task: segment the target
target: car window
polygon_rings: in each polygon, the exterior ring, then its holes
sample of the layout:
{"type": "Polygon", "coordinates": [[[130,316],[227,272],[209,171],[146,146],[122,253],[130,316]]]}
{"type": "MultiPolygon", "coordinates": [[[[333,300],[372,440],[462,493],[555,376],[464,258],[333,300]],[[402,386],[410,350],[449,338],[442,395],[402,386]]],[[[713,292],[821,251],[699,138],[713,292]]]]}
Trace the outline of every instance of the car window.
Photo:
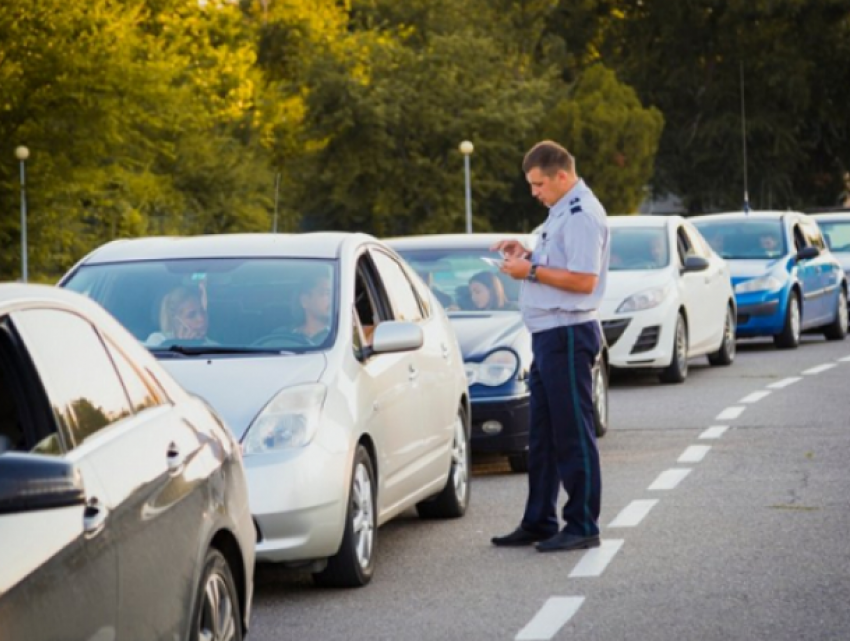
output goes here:
{"type": "Polygon", "coordinates": [[[663,269],[670,263],[670,255],[667,232],[666,228],[652,227],[612,227],[611,232],[611,255],[609,265],[609,271],[627,271],[663,269]]]}
{"type": "Polygon", "coordinates": [[[482,248],[456,248],[402,249],[397,251],[425,284],[429,286],[435,296],[448,311],[463,311],[481,309],[476,305],[470,292],[473,282],[478,281],[490,290],[495,290],[496,296],[492,297],[493,302],[486,306],[489,311],[516,310],[519,296],[520,283],[501,273],[491,261],[498,262],[501,258],[498,252],[491,252],[488,247],[482,248]]]}
{"type": "Polygon", "coordinates": [[[0,454],[6,451],[26,451],[27,446],[22,413],[23,410],[13,388],[14,373],[4,354],[0,352],[0,454]]]}
{"type": "Polygon", "coordinates": [[[850,252],[850,221],[846,220],[827,220],[819,219],[817,222],[822,232],[827,246],[834,252],[850,252]]]}
{"type": "Polygon", "coordinates": [[[694,220],[694,225],[717,254],[728,259],[772,259],[784,255],[788,252],[782,220],[770,218],[736,218],[732,219],[704,221],[694,220]]]}
{"type": "Polygon", "coordinates": [[[824,240],[816,223],[809,219],[802,219],[800,224],[806,238],[807,244],[816,247],[821,250],[825,249],[825,245],[824,240]]]}
{"type": "Polygon", "coordinates": [[[400,264],[384,252],[375,250],[371,252],[376,267],[384,284],[385,290],[390,300],[393,311],[394,319],[402,321],[421,321],[423,317],[418,298],[411,283],[400,264]]]}
{"type": "Polygon", "coordinates": [[[129,362],[120,349],[107,339],[105,344],[123,382],[133,408],[137,413],[145,409],[158,406],[166,402],[163,393],[152,383],[146,380],[144,376],[129,362]]]}
{"type": "Polygon", "coordinates": [[[153,352],[162,355],[173,347],[246,349],[283,349],[296,352],[323,349],[332,343],[335,334],[338,304],[338,268],[335,260],[295,258],[222,258],[216,259],[153,260],[111,264],[83,265],[63,286],[93,298],[153,352]]]}
{"type": "MultiPolygon", "coordinates": [[[[13,313],[11,318],[25,342],[33,362],[39,373],[57,422],[68,447],[74,448],[100,430],[134,413],[115,367],[98,334],[92,325],[77,315],[59,310],[45,309],[33,309],[13,313]]],[[[38,450],[56,454],[56,444],[47,442],[38,450]]]]}
{"type": "Polygon", "coordinates": [[[690,241],[690,245],[694,254],[706,258],[710,258],[712,251],[710,247],[700,233],[691,225],[685,223],[682,228],[690,241]]]}

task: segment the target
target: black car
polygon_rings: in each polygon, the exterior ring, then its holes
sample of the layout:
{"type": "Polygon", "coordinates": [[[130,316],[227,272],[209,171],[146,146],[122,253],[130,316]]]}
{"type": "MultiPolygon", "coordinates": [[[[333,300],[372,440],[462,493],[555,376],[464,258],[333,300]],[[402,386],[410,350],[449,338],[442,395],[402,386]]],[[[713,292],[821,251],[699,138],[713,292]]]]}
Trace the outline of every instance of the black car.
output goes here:
{"type": "MultiPolygon", "coordinates": [[[[517,304],[520,284],[500,272],[496,265],[501,256],[489,249],[499,240],[518,237],[528,248],[534,244],[534,237],[503,234],[461,234],[457,235],[427,235],[391,239],[386,242],[401,255],[433,290],[448,313],[459,342],[465,362],[472,409],[472,452],[507,455],[512,471],[526,472],[530,407],[529,371],[532,358],[531,336],[523,323],[517,304]]],[[[594,404],[596,433],[599,438],[606,433],[608,426],[608,367],[607,346],[603,345],[594,372],[594,404]]]]}

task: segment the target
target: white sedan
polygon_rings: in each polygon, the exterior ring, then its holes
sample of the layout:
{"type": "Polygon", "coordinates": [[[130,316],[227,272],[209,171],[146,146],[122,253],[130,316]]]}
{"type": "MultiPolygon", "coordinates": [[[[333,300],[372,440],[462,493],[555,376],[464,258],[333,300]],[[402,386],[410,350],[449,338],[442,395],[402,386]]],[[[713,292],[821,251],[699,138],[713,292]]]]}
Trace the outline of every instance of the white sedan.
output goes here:
{"type": "Polygon", "coordinates": [[[374,570],[378,526],[415,505],[421,516],[443,518],[462,517],[469,501],[470,409],[462,352],[444,311],[422,280],[390,248],[371,236],[351,233],[318,233],[301,235],[263,234],[141,239],[109,243],[85,257],[60,283],[95,299],[130,329],[186,388],[206,398],[223,415],[242,443],[252,512],[257,530],[256,559],[308,567],[319,584],[355,586],[369,582],[374,570]]]}
{"type": "Polygon", "coordinates": [[[609,347],[609,361],[612,368],[654,370],[662,382],[673,383],[683,382],[687,378],[689,358],[706,354],[711,365],[730,365],[735,357],[736,306],[728,266],[710,247],[693,225],[680,216],[622,216],[608,218],[611,231],[611,259],[606,290],[600,312],[603,328],[609,347]]]}

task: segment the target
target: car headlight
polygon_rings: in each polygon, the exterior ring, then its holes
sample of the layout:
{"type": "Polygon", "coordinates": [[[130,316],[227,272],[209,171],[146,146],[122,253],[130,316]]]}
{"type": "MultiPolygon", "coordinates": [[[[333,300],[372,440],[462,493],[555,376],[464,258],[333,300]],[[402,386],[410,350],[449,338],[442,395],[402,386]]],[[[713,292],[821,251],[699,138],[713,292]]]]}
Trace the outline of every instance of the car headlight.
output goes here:
{"type": "Polygon", "coordinates": [[[624,300],[617,309],[615,313],[623,313],[634,312],[653,308],[661,304],[669,294],[672,287],[668,284],[663,286],[644,290],[633,295],[624,300]]]}
{"type": "Polygon", "coordinates": [[[783,285],[782,281],[771,274],[767,274],[760,277],[738,283],[734,289],[735,293],[744,293],[760,291],[771,291],[780,289],[783,285]]]}
{"type": "Polygon", "coordinates": [[[285,449],[302,447],[308,444],[316,433],[327,392],[326,385],[315,383],[287,388],[278,393],[263,409],[249,427],[243,441],[243,452],[247,455],[285,449]]]}
{"type": "Polygon", "coordinates": [[[464,362],[468,384],[470,386],[477,383],[493,387],[501,385],[509,381],[517,373],[519,366],[519,357],[512,351],[504,349],[492,352],[481,362],[464,362]]]}

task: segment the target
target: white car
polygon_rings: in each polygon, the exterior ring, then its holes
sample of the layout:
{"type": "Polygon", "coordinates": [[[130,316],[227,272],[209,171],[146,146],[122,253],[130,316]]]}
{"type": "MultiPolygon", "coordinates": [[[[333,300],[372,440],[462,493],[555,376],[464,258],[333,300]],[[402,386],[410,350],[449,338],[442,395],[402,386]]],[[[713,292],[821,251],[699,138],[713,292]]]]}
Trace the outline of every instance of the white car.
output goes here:
{"type": "Polygon", "coordinates": [[[840,262],[848,280],[850,280],[850,209],[834,211],[809,215],[818,223],[827,246],[832,253],[840,262]]]}
{"type": "Polygon", "coordinates": [[[611,257],[607,285],[600,311],[603,328],[609,347],[610,368],[657,370],[661,382],[682,383],[687,378],[689,358],[706,354],[711,365],[730,365],[735,357],[736,305],[727,264],[709,246],[694,226],[680,216],[611,216],[608,220],[611,231],[611,257]]]}
{"type": "Polygon", "coordinates": [[[206,398],[225,418],[242,443],[248,479],[250,504],[257,530],[256,559],[308,567],[320,584],[354,586],[369,582],[374,568],[378,526],[415,505],[422,517],[462,517],[469,502],[470,408],[462,354],[445,313],[425,284],[393,250],[369,235],[350,233],[315,233],[298,235],[264,234],[142,239],[111,242],[85,257],[60,283],[93,298],[123,322],[186,388],[206,398]]]}

